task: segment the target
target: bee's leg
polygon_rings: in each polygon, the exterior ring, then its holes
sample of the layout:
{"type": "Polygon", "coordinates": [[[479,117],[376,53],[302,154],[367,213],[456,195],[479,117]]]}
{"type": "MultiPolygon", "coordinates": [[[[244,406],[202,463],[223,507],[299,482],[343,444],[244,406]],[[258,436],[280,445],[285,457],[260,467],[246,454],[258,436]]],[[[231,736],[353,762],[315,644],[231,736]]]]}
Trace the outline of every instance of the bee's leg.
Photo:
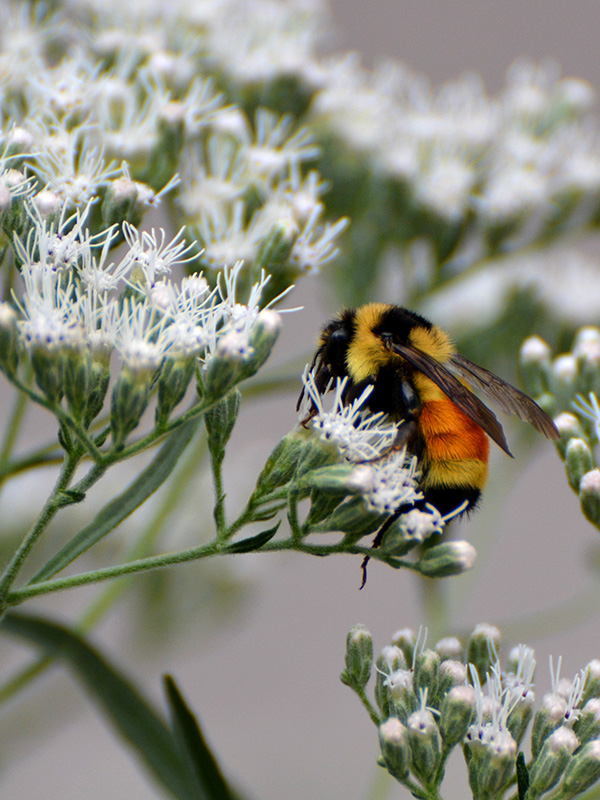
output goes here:
{"type": "MultiPolygon", "coordinates": [[[[403,504],[385,521],[377,532],[371,545],[371,549],[375,549],[379,547],[386,532],[396,520],[414,506],[413,504],[403,504]]],[[[365,555],[361,564],[362,580],[358,590],[362,590],[365,585],[367,580],[367,566],[370,559],[370,555],[365,555]]]]}

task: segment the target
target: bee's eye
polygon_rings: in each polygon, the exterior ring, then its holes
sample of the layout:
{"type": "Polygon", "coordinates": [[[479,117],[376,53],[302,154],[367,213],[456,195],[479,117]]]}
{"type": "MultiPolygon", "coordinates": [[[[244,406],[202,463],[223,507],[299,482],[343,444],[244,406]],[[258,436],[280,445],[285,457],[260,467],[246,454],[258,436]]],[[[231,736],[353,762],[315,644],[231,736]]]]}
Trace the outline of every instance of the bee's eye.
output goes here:
{"type": "Polygon", "coordinates": [[[390,346],[394,342],[396,338],[394,334],[388,331],[382,331],[379,335],[383,342],[386,347],[390,346]]]}

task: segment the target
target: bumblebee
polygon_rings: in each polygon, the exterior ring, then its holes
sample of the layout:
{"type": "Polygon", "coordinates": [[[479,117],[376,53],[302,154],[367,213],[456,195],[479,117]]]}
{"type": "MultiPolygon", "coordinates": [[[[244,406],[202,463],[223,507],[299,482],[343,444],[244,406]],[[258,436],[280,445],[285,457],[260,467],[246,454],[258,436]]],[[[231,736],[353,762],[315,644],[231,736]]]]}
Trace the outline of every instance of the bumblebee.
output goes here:
{"type": "MultiPolygon", "coordinates": [[[[493,412],[473,393],[472,388],[491,398],[504,412],[515,414],[550,439],[558,439],[559,433],[551,418],[529,397],[499,377],[460,355],[445,332],[418,314],[402,307],[380,303],[372,303],[356,309],[346,309],[323,327],[312,365],[316,386],[322,395],[333,379],[347,377],[344,402],[351,403],[369,386],[374,387],[365,404],[372,413],[384,412],[397,421],[403,420],[395,446],[404,447],[420,459],[422,502],[436,507],[443,516],[464,505],[462,513],[476,508],[488,476],[489,437],[506,453],[512,457],[501,425],[493,412]]],[[[304,423],[316,412],[313,407],[304,423]]],[[[394,513],[395,518],[406,509],[394,513]]],[[[382,539],[377,536],[374,546],[382,539]]]]}

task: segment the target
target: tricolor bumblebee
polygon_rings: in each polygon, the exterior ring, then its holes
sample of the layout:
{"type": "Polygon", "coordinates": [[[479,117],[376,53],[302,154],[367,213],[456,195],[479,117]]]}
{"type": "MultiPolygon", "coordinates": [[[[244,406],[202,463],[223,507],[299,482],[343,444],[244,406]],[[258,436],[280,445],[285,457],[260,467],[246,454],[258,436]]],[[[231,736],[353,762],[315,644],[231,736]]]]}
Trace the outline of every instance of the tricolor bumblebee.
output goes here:
{"type": "Polygon", "coordinates": [[[515,414],[549,438],[556,439],[559,434],[551,418],[528,396],[500,378],[457,353],[447,334],[418,314],[399,306],[372,302],[357,309],[346,309],[323,327],[312,365],[318,390],[323,394],[332,379],[348,377],[343,402],[351,403],[369,384],[374,386],[366,405],[373,413],[383,411],[393,419],[406,421],[399,429],[398,447],[406,445],[409,452],[418,456],[422,473],[421,486],[425,502],[432,504],[444,515],[464,505],[464,512],[476,506],[487,478],[489,447],[488,436],[507,453],[511,455],[501,426],[493,412],[468,388],[467,384],[487,395],[505,412],[515,414]]]}

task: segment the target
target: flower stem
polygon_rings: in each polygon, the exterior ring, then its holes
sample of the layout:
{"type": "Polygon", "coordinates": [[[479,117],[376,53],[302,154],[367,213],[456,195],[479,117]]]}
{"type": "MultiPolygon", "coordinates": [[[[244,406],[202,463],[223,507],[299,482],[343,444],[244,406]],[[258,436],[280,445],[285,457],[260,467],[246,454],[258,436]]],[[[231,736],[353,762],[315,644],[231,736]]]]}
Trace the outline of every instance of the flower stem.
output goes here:
{"type": "Polygon", "coordinates": [[[68,487],[79,461],[79,454],[66,455],[61,471],[54,488],[46,502],[36,522],[25,537],[15,552],[11,560],[5,569],[0,579],[0,606],[3,606],[9,590],[17,576],[19,571],[30,552],[60,507],[59,495],[68,487]]]}

